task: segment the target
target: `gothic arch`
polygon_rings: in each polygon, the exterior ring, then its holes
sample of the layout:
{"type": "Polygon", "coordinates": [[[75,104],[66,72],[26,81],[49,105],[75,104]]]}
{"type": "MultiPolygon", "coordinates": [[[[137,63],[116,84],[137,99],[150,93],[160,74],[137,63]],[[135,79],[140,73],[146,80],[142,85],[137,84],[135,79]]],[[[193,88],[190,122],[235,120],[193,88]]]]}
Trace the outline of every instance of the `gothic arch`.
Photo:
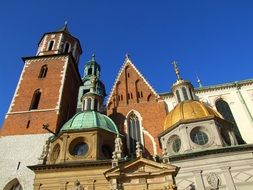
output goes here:
{"type": "Polygon", "coordinates": [[[65,42],[64,47],[64,53],[69,53],[71,49],[71,44],[69,42],[65,42]]]}
{"type": "Polygon", "coordinates": [[[49,51],[53,50],[55,42],[55,40],[50,40],[48,43],[47,47],[47,51],[49,51]]]}
{"type": "Polygon", "coordinates": [[[236,123],[235,119],[228,103],[229,102],[227,102],[222,98],[217,98],[215,102],[215,106],[218,112],[222,115],[224,119],[232,123],[233,125],[233,130],[235,134],[237,140],[239,144],[243,144],[245,143],[241,136],[240,132],[236,123]]]}
{"type": "Polygon", "coordinates": [[[30,109],[28,110],[38,109],[40,101],[41,95],[41,91],[42,90],[38,89],[34,91],[32,99],[30,106],[30,109]]]}
{"type": "Polygon", "coordinates": [[[45,78],[48,70],[48,68],[46,64],[42,66],[40,70],[40,72],[38,78],[45,78]]]}
{"type": "Polygon", "coordinates": [[[124,124],[125,128],[125,132],[127,136],[127,146],[129,150],[130,154],[134,155],[135,153],[136,142],[139,141],[144,148],[144,142],[143,131],[144,129],[142,125],[142,119],[141,115],[138,111],[134,110],[130,110],[126,116],[126,119],[124,124]]]}
{"type": "Polygon", "coordinates": [[[15,178],[13,179],[7,183],[5,187],[4,186],[3,190],[23,190],[22,186],[17,178],[15,178]]]}

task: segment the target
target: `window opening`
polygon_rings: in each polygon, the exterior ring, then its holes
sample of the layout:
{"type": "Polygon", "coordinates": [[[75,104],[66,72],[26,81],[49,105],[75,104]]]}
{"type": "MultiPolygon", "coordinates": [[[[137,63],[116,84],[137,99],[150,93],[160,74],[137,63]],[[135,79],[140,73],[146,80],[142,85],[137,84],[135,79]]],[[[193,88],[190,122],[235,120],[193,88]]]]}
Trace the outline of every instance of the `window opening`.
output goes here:
{"type": "Polygon", "coordinates": [[[91,99],[89,97],[87,100],[87,110],[91,110],[91,99]]]}
{"type": "Polygon", "coordinates": [[[39,89],[34,92],[30,107],[30,110],[34,109],[38,109],[38,106],[40,101],[41,93],[39,89]]]}
{"type": "Polygon", "coordinates": [[[70,48],[70,44],[67,42],[65,45],[64,53],[68,53],[70,48]]]}
{"type": "Polygon", "coordinates": [[[88,75],[91,75],[92,73],[92,68],[89,68],[88,71],[88,75]]]}
{"type": "Polygon", "coordinates": [[[40,72],[38,78],[45,78],[47,73],[48,69],[47,65],[43,65],[40,70],[40,72]]]}
{"type": "Polygon", "coordinates": [[[31,127],[30,126],[30,120],[28,120],[26,127],[27,128],[31,127]]]}
{"type": "Polygon", "coordinates": [[[48,47],[48,51],[51,51],[53,49],[54,41],[50,41],[48,47]]]}
{"type": "Polygon", "coordinates": [[[227,102],[222,99],[220,99],[216,101],[215,104],[216,107],[218,112],[222,115],[224,119],[230,121],[233,125],[233,130],[237,139],[239,144],[243,144],[244,142],[244,141],[241,136],[240,132],[238,128],[235,120],[229,105],[227,102]]]}
{"type": "Polygon", "coordinates": [[[176,90],[176,94],[179,104],[181,102],[181,98],[180,97],[179,92],[180,91],[176,90]]]}
{"type": "Polygon", "coordinates": [[[140,142],[141,143],[140,125],[140,123],[138,117],[133,113],[132,112],[128,118],[128,122],[129,142],[130,145],[129,150],[130,148],[130,153],[135,154],[136,146],[136,142],[140,142]]]}
{"type": "Polygon", "coordinates": [[[186,93],[186,88],[184,87],[182,87],[183,97],[184,95],[184,100],[188,100],[187,91],[186,93]]]}

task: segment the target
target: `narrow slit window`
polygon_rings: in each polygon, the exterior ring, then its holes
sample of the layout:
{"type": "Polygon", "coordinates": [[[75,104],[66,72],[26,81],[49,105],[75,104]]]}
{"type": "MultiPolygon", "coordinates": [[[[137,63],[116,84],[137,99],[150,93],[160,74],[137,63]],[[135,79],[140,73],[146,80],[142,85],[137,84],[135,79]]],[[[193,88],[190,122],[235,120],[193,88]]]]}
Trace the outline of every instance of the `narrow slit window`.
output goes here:
{"type": "Polygon", "coordinates": [[[30,120],[28,120],[26,127],[27,128],[31,127],[30,126],[30,120]]]}
{"type": "Polygon", "coordinates": [[[53,49],[54,41],[50,41],[48,47],[48,51],[51,51],[53,49]]]}
{"type": "Polygon", "coordinates": [[[70,44],[67,42],[65,45],[64,53],[69,53],[70,48],[70,44]]]}
{"type": "Polygon", "coordinates": [[[38,109],[39,104],[41,95],[41,93],[39,89],[34,92],[30,107],[30,110],[37,109],[38,109]]]}
{"type": "Polygon", "coordinates": [[[47,65],[43,65],[40,70],[40,72],[38,78],[45,78],[47,74],[48,69],[47,65]]]}

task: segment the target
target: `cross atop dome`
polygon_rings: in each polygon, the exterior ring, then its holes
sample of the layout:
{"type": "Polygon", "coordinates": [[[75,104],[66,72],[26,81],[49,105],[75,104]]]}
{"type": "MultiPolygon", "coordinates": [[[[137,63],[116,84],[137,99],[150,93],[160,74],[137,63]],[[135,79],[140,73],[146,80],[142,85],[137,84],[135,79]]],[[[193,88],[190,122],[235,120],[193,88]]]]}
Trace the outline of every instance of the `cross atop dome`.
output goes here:
{"type": "Polygon", "coordinates": [[[182,80],[181,76],[180,75],[179,69],[178,68],[177,63],[178,62],[174,61],[172,63],[174,67],[175,72],[178,80],[182,80]]]}

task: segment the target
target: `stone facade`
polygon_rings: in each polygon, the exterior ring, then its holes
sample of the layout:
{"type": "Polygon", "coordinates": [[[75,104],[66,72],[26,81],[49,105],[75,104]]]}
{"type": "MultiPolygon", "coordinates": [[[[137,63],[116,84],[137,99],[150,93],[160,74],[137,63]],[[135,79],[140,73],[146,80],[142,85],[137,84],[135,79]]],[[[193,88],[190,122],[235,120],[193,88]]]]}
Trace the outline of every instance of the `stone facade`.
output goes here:
{"type": "Polygon", "coordinates": [[[0,137],[0,153],[1,157],[0,168],[0,189],[4,189],[7,183],[16,178],[22,186],[26,190],[33,189],[33,182],[35,175],[27,166],[32,165],[38,164],[38,159],[41,155],[45,141],[49,138],[50,134],[31,134],[29,135],[22,135],[8,136],[0,137]]]}

